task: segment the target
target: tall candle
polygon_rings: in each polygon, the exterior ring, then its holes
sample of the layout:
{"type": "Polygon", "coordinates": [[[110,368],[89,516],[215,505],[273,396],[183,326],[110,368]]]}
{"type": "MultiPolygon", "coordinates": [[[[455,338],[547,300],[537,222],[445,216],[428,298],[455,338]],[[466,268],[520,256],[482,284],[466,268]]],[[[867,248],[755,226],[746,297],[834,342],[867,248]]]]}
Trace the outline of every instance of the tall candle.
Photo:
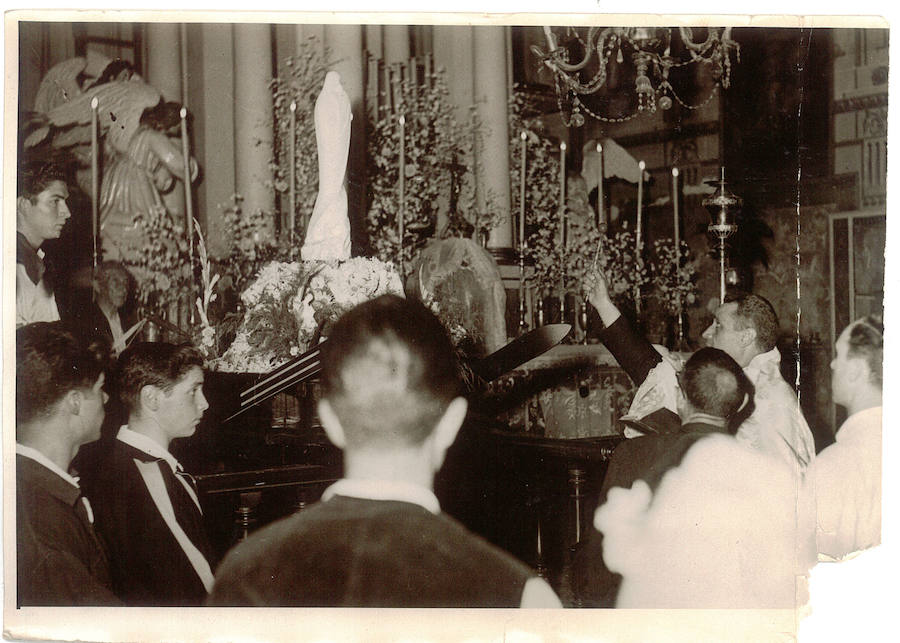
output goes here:
{"type": "Polygon", "coordinates": [[[598,156],[597,196],[597,217],[596,221],[598,226],[605,221],[603,199],[604,169],[604,162],[602,144],[598,141],[596,148],[598,156]]]}
{"type": "Polygon", "coordinates": [[[191,193],[191,176],[190,155],[188,133],[186,118],[187,116],[187,109],[182,106],[180,110],[181,128],[182,150],[184,172],[185,206],[185,226],[188,234],[190,266],[191,274],[193,274],[193,217],[191,193]]]}
{"type": "MultiPolygon", "coordinates": [[[[642,212],[643,190],[643,179],[645,163],[642,159],[638,164],[639,174],[637,204],[637,208],[635,250],[636,263],[638,270],[642,265],[642,256],[641,258],[642,242],[641,236],[642,228],[642,212]]],[[[636,285],[635,290],[635,307],[636,313],[640,314],[641,307],[640,294],[640,289],[636,285]]]]}
{"type": "Polygon", "coordinates": [[[91,193],[92,201],[92,240],[93,266],[96,270],[98,263],[98,240],[99,232],[98,228],[99,214],[98,210],[99,206],[99,148],[98,99],[95,95],[91,101],[91,193]]]}
{"type": "Polygon", "coordinates": [[[562,248],[564,242],[564,229],[566,202],[566,151],[567,147],[565,142],[560,142],[560,196],[559,201],[560,223],[560,243],[562,248]]]}
{"type": "Polygon", "coordinates": [[[680,266],[680,236],[679,223],[678,200],[678,181],[679,171],[677,167],[673,167],[672,172],[673,207],[674,225],[675,262],[676,276],[680,266]]]}
{"type": "Polygon", "coordinates": [[[521,142],[520,155],[520,201],[519,206],[520,210],[519,227],[519,252],[524,254],[525,244],[525,206],[526,184],[526,163],[527,141],[527,133],[523,130],[520,135],[521,142]]]}
{"type": "Polygon", "coordinates": [[[295,242],[296,191],[296,132],[296,112],[297,106],[295,101],[292,101],[289,106],[290,112],[290,131],[289,135],[290,189],[288,225],[289,229],[290,251],[293,257],[295,242]]]}
{"type": "Polygon", "coordinates": [[[398,220],[399,242],[399,247],[402,253],[404,231],[405,187],[405,118],[402,114],[398,119],[399,127],[399,213],[398,220]]]}

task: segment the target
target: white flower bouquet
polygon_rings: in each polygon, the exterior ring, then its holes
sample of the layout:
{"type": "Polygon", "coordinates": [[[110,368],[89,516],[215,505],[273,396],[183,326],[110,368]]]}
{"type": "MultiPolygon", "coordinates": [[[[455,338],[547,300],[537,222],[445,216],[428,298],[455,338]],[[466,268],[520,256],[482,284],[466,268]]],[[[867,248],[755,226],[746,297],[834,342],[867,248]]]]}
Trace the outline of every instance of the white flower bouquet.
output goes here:
{"type": "Polygon", "coordinates": [[[340,315],[358,304],[385,294],[403,295],[401,278],[392,265],[373,258],[356,257],[343,261],[272,262],[264,266],[257,277],[241,296],[245,310],[244,317],[231,346],[213,365],[216,370],[236,372],[267,372],[307,350],[340,315]]]}

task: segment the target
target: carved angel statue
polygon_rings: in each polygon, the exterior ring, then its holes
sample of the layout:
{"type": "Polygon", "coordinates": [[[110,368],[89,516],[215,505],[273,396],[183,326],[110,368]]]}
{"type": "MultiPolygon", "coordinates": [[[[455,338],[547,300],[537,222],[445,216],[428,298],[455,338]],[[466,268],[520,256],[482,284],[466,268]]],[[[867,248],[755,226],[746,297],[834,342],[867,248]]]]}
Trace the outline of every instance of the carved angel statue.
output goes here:
{"type": "MultiPolygon", "coordinates": [[[[91,190],[91,101],[98,99],[98,124],[102,145],[101,181],[98,205],[105,258],[126,259],[127,248],[140,243],[140,232],[134,229],[134,215],[139,212],[148,212],[155,206],[165,207],[162,196],[173,189],[177,180],[185,181],[179,129],[181,105],[164,101],[159,91],[131,73],[129,66],[112,62],[102,68],[98,76],[83,78],[89,66],[87,59],[71,59],[52,68],[42,81],[32,119],[32,128],[24,142],[26,150],[43,144],[68,152],[79,161],[78,183],[88,195],[91,190]]],[[[190,159],[190,181],[195,180],[198,172],[196,160],[190,159]]]]}

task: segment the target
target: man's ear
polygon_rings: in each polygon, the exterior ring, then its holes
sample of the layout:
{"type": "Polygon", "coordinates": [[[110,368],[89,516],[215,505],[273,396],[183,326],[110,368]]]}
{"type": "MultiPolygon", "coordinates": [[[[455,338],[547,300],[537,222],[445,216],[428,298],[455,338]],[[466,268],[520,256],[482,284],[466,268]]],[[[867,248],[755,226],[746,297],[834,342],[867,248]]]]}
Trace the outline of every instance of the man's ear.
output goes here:
{"type": "Polygon", "coordinates": [[[346,444],[346,439],[343,428],[341,424],[329,402],[325,399],[320,399],[317,406],[319,418],[329,440],[338,448],[344,449],[346,444]]]}
{"type": "Polygon", "coordinates": [[[84,398],[83,392],[77,389],[72,389],[65,395],[63,403],[65,404],[69,413],[73,415],[80,415],[80,408],[84,398]]]}
{"type": "Polygon", "coordinates": [[[757,332],[755,328],[749,326],[741,331],[742,338],[744,346],[751,346],[756,344],[757,336],[757,332]]]}
{"type": "Polygon", "coordinates": [[[23,216],[30,210],[28,209],[32,206],[31,202],[28,198],[23,196],[19,196],[16,200],[16,204],[17,226],[20,222],[18,217],[23,216]]]}
{"type": "Polygon", "coordinates": [[[442,462],[444,453],[453,444],[464,421],[467,413],[468,403],[466,399],[462,397],[457,397],[451,401],[435,428],[432,435],[433,442],[442,462]]]}
{"type": "Polygon", "coordinates": [[[142,387],[139,394],[140,406],[151,411],[157,411],[159,407],[159,398],[162,393],[162,390],[156,386],[148,384],[142,387]]]}

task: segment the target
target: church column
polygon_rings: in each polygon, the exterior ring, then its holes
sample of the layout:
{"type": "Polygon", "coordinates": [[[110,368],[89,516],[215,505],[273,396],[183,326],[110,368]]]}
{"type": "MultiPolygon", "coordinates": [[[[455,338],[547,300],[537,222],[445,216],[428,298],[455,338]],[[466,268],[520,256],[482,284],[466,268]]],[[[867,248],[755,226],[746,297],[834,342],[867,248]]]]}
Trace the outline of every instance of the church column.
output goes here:
{"type": "Polygon", "coordinates": [[[409,33],[409,28],[405,25],[385,25],[383,28],[383,42],[384,56],[386,64],[401,63],[406,64],[410,58],[409,33]]]}
{"type": "Polygon", "coordinates": [[[477,150],[480,166],[480,175],[478,181],[478,205],[480,209],[486,206],[486,197],[489,192],[492,196],[491,209],[504,215],[501,221],[490,233],[488,246],[499,258],[512,253],[512,231],[510,215],[509,168],[507,60],[505,50],[506,42],[504,28],[499,26],[475,26],[474,30],[474,98],[478,114],[483,125],[481,150],[477,150]]]}
{"type": "Polygon", "coordinates": [[[244,197],[243,207],[247,212],[260,209],[273,215],[268,224],[274,227],[274,193],[270,184],[273,179],[269,164],[273,156],[273,100],[269,83],[272,77],[272,52],[271,27],[267,24],[237,24],[233,26],[234,32],[234,126],[235,148],[235,177],[236,191],[244,197]]]}
{"type": "MultiPolygon", "coordinates": [[[[178,23],[148,23],[145,34],[146,69],[145,74],[147,83],[157,89],[166,101],[182,102],[183,94],[182,88],[181,43],[180,27],[178,23]]],[[[182,222],[185,210],[184,185],[180,182],[176,182],[173,189],[168,193],[163,195],[163,200],[170,213],[175,216],[177,221],[182,222]]]]}
{"type": "Polygon", "coordinates": [[[355,254],[366,239],[365,224],[365,187],[366,183],[365,162],[365,124],[366,120],[363,51],[363,27],[359,25],[345,25],[329,24],[324,27],[325,47],[331,52],[331,60],[338,61],[330,68],[340,74],[342,84],[350,99],[352,114],[350,146],[346,179],[348,198],[348,212],[351,226],[352,244],[352,253],[355,254]]]}

